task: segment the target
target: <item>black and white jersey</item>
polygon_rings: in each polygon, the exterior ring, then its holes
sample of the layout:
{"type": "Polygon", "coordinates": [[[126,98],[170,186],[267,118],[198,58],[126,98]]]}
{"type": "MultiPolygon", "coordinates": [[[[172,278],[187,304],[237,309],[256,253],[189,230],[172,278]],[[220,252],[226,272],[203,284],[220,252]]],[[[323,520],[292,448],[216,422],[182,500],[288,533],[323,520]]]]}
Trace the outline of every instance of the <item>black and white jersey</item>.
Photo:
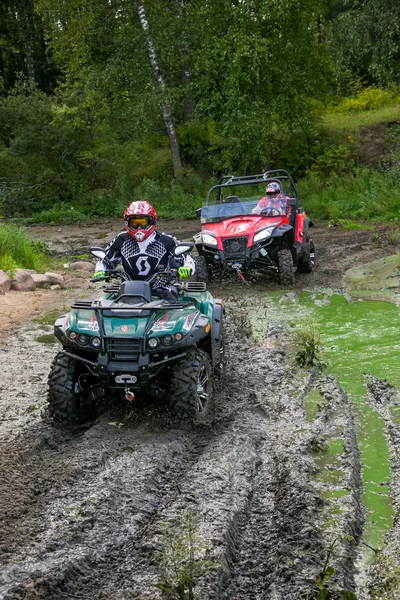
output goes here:
{"type": "MultiPolygon", "coordinates": [[[[127,280],[146,280],[158,271],[158,266],[167,267],[169,259],[173,255],[176,245],[180,242],[175,238],[166,234],[155,231],[145,240],[141,242],[137,242],[128,232],[122,232],[106,247],[104,259],[98,262],[96,266],[96,271],[113,269],[121,262],[124,273],[127,280]]],[[[193,258],[189,255],[185,255],[182,264],[191,267],[194,273],[195,264],[193,258]]],[[[161,278],[153,284],[153,288],[164,287],[168,282],[161,278]]]]}

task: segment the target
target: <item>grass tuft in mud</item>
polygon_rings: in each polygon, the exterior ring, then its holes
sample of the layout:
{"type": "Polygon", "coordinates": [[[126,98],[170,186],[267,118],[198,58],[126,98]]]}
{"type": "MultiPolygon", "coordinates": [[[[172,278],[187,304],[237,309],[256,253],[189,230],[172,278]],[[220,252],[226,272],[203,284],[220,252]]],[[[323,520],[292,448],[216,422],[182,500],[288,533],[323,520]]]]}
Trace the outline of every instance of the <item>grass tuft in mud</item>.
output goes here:
{"type": "Polygon", "coordinates": [[[162,531],[164,546],[163,552],[159,554],[161,566],[161,576],[155,587],[162,590],[164,600],[194,600],[194,589],[198,583],[199,579],[218,566],[206,557],[207,548],[199,543],[196,528],[196,522],[190,509],[184,511],[181,526],[176,528],[169,524],[163,524],[162,531]]]}
{"type": "Polygon", "coordinates": [[[295,342],[298,349],[294,359],[302,366],[323,365],[322,354],[322,340],[321,335],[315,322],[311,321],[298,327],[295,332],[295,342]]]}

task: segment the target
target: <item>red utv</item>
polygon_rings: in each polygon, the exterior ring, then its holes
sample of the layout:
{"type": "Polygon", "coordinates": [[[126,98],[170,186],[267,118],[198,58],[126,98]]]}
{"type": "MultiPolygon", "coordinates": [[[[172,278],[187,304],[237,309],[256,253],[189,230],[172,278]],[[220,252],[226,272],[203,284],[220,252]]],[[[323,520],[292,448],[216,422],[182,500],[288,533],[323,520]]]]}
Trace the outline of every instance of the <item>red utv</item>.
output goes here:
{"type": "Polygon", "coordinates": [[[271,273],[276,274],[281,285],[293,285],[295,270],[307,273],[315,268],[315,248],[308,231],[313,225],[303,209],[299,207],[297,190],[291,177],[287,171],[280,169],[265,172],[259,175],[238,177],[230,176],[224,177],[209,191],[205,205],[195,213],[201,218],[202,229],[194,238],[198,254],[196,267],[198,281],[206,281],[229,270],[236,271],[244,281],[246,275],[252,272],[271,273]],[[268,206],[266,195],[269,184],[278,184],[281,201],[280,206],[268,206]]]}

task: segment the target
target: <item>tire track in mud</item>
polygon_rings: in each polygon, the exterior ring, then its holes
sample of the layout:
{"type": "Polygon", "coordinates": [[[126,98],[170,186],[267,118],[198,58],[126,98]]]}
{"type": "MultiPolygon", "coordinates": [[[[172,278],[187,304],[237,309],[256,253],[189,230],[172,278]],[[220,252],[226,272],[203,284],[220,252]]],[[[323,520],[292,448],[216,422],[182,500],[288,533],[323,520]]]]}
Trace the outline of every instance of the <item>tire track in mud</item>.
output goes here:
{"type": "Polygon", "coordinates": [[[394,520],[392,529],[386,536],[383,551],[378,553],[376,563],[369,569],[369,578],[360,595],[360,600],[368,600],[372,598],[384,598],[388,600],[395,600],[400,597],[400,585],[398,560],[400,544],[400,524],[399,520],[400,502],[400,425],[398,417],[398,409],[400,402],[400,390],[389,383],[369,374],[365,375],[369,398],[374,408],[381,416],[385,423],[385,435],[388,448],[391,472],[391,495],[394,512],[394,520]]]}
{"type": "MultiPolygon", "coordinates": [[[[284,345],[287,334],[279,323],[271,322],[265,341],[256,344],[251,337],[251,328],[245,312],[233,298],[227,311],[228,367],[226,386],[216,397],[215,406],[206,423],[192,427],[165,416],[140,409],[134,420],[125,419],[120,406],[110,409],[90,430],[73,434],[58,429],[38,418],[25,419],[17,436],[10,428],[8,438],[0,447],[0,458],[8,475],[0,492],[0,507],[13,517],[3,531],[4,536],[0,580],[0,598],[7,600],[42,598],[49,600],[72,597],[121,600],[162,598],[154,586],[161,574],[157,554],[164,548],[163,523],[179,527],[184,509],[190,509],[197,522],[199,542],[216,567],[200,580],[195,596],[204,600],[296,599],[312,589],[325,560],[329,537],[322,527],[324,508],[323,487],[316,477],[318,470],[312,454],[329,434],[330,424],[339,422],[348,432],[346,478],[349,486],[358,490],[351,478],[357,471],[357,452],[351,437],[354,427],[347,399],[334,380],[317,380],[318,372],[304,372],[286,356],[284,345]],[[304,406],[305,396],[317,385],[326,401],[314,423],[307,422],[304,406]],[[110,419],[123,427],[110,426],[110,419]]],[[[343,544],[335,560],[337,586],[352,586],[352,561],[341,561],[341,555],[355,549],[343,544]]],[[[354,508],[336,526],[335,534],[343,534],[361,519],[354,508]]],[[[36,351],[50,366],[52,350],[38,347],[36,351]]],[[[27,368],[28,379],[39,363],[34,361],[27,368]]],[[[27,401],[40,391],[43,381],[27,401]]]]}

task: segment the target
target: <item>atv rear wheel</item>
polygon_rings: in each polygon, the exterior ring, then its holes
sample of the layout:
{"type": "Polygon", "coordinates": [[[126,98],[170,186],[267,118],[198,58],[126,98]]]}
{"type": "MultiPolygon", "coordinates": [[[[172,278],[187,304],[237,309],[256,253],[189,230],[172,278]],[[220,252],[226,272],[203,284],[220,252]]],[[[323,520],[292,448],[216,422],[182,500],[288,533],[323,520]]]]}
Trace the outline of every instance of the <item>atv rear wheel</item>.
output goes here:
{"type": "Polygon", "coordinates": [[[283,249],[278,250],[277,256],[279,277],[279,283],[282,285],[294,285],[294,271],[293,258],[290,250],[286,248],[281,248],[283,249]]]}
{"type": "Polygon", "coordinates": [[[195,270],[196,281],[201,282],[208,282],[210,278],[209,271],[208,263],[207,259],[203,256],[199,255],[195,260],[196,264],[196,272],[195,270]]]}
{"type": "Polygon", "coordinates": [[[93,394],[89,391],[82,391],[79,387],[79,377],[87,373],[83,364],[61,351],[54,359],[50,371],[48,381],[48,395],[49,411],[54,421],[64,425],[73,426],[82,425],[91,421],[97,416],[97,407],[93,400],[93,394]]]}
{"type": "Polygon", "coordinates": [[[315,267],[316,263],[315,247],[312,240],[307,240],[306,246],[304,250],[304,254],[302,260],[298,264],[298,271],[304,273],[309,273],[313,271],[315,267]]]}
{"type": "Polygon", "coordinates": [[[171,382],[171,389],[170,408],[178,414],[188,416],[195,419],[207,411],[211,402],[213,389],[211,362],[208,355],[202,351],[197,349],[181,360],[177,361],[173,367],[171,382]]]}

